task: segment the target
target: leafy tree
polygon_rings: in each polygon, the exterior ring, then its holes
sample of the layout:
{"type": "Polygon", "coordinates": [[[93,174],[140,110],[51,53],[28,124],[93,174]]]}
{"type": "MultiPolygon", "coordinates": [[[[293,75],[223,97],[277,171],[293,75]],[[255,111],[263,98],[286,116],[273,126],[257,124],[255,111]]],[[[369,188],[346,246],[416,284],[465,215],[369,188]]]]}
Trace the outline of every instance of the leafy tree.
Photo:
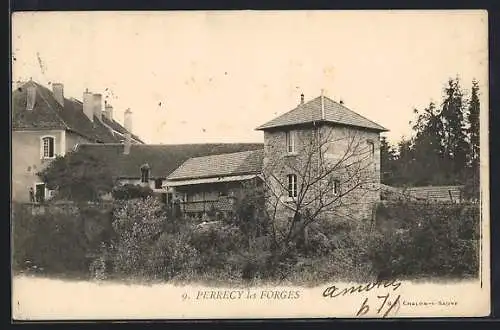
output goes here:
{"type": "Polygon", "coordinates": [[[432,101],[426,109],[420,113],[416,111],[418,115],[417,121],[413,128],[416,133],[413,142],[413,146],[415,158],[413,171],[415,175],[415,185],[442,184],[446,182],[446,174],[444,160],[444,156],[445,152],[443,143],[444,137],[444,127],[438,110],[432,101]]]}
{"type": "Polygon", "coordinates": [[[125,200],[141,198],[146,198],[153,195],[153,190],[149,186],[145,186],[130,184],[126,184],[120,185],[114,187],[112,191],[113,198],[119,200],[125,200]]]}
{"type": "Polygon", "coordinates": [[[462,94],[459,78],[448,80],[448,85],[445,89],[445,98],[443,102],[441,114],[444,127],[444,138],[445,156],[448,161],[448,171],[449,171],[457,175],[463,175],[466,166],[468,143],[467,145],[465,130],[463,92],[462,94]]]}
{"type": "Polygon", "coordinates": [[[466,133],[468,133],[471,146],[469,157],[469,161],[472,166],[477,166],[479,161],[479,116],[480,112],[479,89],[479,85],[477,80],[472,80],[472,91],[468,109],[467,122],[468,120],[469,126],[466,133]]]}
{"type": "Polygon", "coordinates": [[[392,146],[390,145],[385,136],[382,136],[380,142],[381,172],[381,182],[389,185],[393,183],[394,179],[395,172],[396,166],[395,168],[396,153],[392,146]]]}
{"type": "Polygon", "coordinates": [[[480,175],[479,156],[479,116],[480,112],[479,89],[479,85],[477,80],[473,80],[472,83],[471,97],[469,103],[467,119],[469,126],[467,130],[468,136],[469,136],[470,146],[468,158],[468,173],[463,193],[465,199],[479,200],[480,175]]]}
{"type": "Polygon", "coordinates": [[[111,192],[114,185],[114,181],[110,169],[107,164],[97,157],[76,152],[70,152],[63,157],[57,156],[45,169],[38,173],[38,176],[46,183],[48,188],[57,191],[55,199],[62,199],[76,201],[94,201],[99,199],[102,194],[111,192]]]}

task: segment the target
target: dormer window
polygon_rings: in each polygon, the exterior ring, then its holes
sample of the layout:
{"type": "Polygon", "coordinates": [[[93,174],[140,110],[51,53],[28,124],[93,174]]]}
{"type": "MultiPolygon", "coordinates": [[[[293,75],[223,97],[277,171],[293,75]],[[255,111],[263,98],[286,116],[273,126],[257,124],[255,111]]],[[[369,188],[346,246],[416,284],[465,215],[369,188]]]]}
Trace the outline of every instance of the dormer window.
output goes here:
{"type": "Polygon", "coordinates": [[[293,131],[287,131],[286,134],[286,143],[287,153],[292,154],[296,152],[295,145],[295,135],[293,131]]]}
{"type": "Polygon", "coordinates": [[[55,138],[52,136],[46,136],[41,138],[41,153],[42,159],[51,159],[55,157],[55,138]]]}
{"type": "Polygon", "coordinates": [[[148,164],[145,164],[140,167],[141,172],[141,183],[149,183],[150,177],[150,168],[148,164]]]}

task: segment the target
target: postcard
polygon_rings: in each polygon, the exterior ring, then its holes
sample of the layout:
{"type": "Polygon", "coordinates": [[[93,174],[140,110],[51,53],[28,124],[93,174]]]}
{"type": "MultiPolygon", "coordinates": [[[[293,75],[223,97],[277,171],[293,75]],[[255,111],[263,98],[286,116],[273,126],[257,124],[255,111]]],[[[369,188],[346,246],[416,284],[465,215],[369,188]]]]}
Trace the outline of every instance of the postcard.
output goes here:
{"type": "Polygon", "coordinates": [[[17,321],[56,320],[339,318],[475,317],[490,315],[490,266],[488,112],[488,12],[477,10],[361,11],[248,11],[17,12],[12,15],[12,178],[12,318],[17,321]]]}

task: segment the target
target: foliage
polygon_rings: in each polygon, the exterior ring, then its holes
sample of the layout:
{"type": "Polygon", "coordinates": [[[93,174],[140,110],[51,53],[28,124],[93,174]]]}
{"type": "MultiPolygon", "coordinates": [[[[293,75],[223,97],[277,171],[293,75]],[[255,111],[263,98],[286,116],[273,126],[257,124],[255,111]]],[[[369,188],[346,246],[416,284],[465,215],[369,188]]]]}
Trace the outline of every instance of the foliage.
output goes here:
{"type": "Polygon", "coordinates": [[[153,195],[153,190],[149,186],[145,186],[130,184],[126,184],[122,185],[118,185],[112,188],[112,195],[114,199],[121,200],[126,200],[138,198],[145,198],[153,195]]]}
{"type": "Polygon", "coordinates": [[[423,276],[453,277],[476,276],[479,268],[479,208],[477,204],[430,204],[401,202],[387,206],[378,207],[378,232],[371,244],[372,253],[371,258],[374,269],[379,273],[385,273],[390,272],[391,276],[417,278],[423,276]]]}
{"type": "MultiPolygon", "coordinates": [[[[479,156],[479,84],[475,79],[472,83],[471,97],[467,100],[458,78],[449,79],[444,90],[442,102],[439,106],[432,102],[423,110],[414,109],[416,120],[412,127],[413,133],[410,138],[404,138],[399,141],[396,148],[392,149],[385,140],[381,140],[381,164],[382,182],[389,185],[402,186],[443,185],[451,185],[478,184],[478,180],[466,182],[471,175],[479,171],[479,156]]],[[[474,192],[480,187],[469,186],[469,191],[474,192]]]]}
{"type": "Polygon", "coordinates": [[[111,192],[114,183],[111,171],[107,163],[100,159],[91,155],[86,155],[76,152],[68,152],[64,157],[58,156],[44,169],[38,174],[42,181],[46,183],[48,188],[52,190],[57,190],[56,199],[65,199],[73,201],[93,201],[97,200],[104,194],[111,192]]]}
{"type": "Polygon", "coordinates": [[[160,202],[154,198],[150,197],[143,199],[136,199],[120,202],[114,211],[112,225],[118,237],[113,244],[113,264],[117,273],[128,274],[133,274],[139,271],[143,271],[146,264],[146,257],[151,251],[152,246],[156,240],[161,234],[165,219],[163,216],[163,208],[160,202]]]}
{"type": "Polygon", "coordinates": [[[84,273],[87,269],[87,253],[91,250],[91,245],[83,230],[83,220],[78,213],[62,213],[46,208],[45,213],[32,215],[30,208],[20,205],[15,205],[12,218],[13,228],[13,268],[17,270],[25,270],[26,266],[48,274],[59,273],[84,273]]]}

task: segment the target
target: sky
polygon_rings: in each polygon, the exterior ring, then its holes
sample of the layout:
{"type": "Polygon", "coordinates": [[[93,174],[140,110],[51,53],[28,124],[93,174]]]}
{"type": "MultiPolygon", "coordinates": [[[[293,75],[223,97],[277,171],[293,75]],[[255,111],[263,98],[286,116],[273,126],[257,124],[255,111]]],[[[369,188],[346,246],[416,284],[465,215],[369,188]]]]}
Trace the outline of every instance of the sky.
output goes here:
{"type": "Polygon", "coordinates": [[[130,108],[133,113],[133,131],[147,143],[162,144],[220,142],[263,142],[263,133],[254,128],[293,108],[300,102],[300,94],[304,93],[306,101],[318,96],[324,88],[325,95],[337,101],[342,100],[347,107],[389,129],[385,134],[391,143],[411,134],[410,121],[414,119],[413,108],[423,109],[430,101],[440,102],[444,85],[450,77],[460,77],[464,88],[469,89],[473,78],[480,80],[481,104],[487,104],[488,54],[487,13],[482,11],[270,11],[179,12],[37,12],[15,13],[12,17],[12,81],[32,79],[46,86],[53,82],[63,83],[65,96],[81,99],[84,89],[103,94],[113,106],[115,119],[122,124],[125,109],[130,108]]]}

